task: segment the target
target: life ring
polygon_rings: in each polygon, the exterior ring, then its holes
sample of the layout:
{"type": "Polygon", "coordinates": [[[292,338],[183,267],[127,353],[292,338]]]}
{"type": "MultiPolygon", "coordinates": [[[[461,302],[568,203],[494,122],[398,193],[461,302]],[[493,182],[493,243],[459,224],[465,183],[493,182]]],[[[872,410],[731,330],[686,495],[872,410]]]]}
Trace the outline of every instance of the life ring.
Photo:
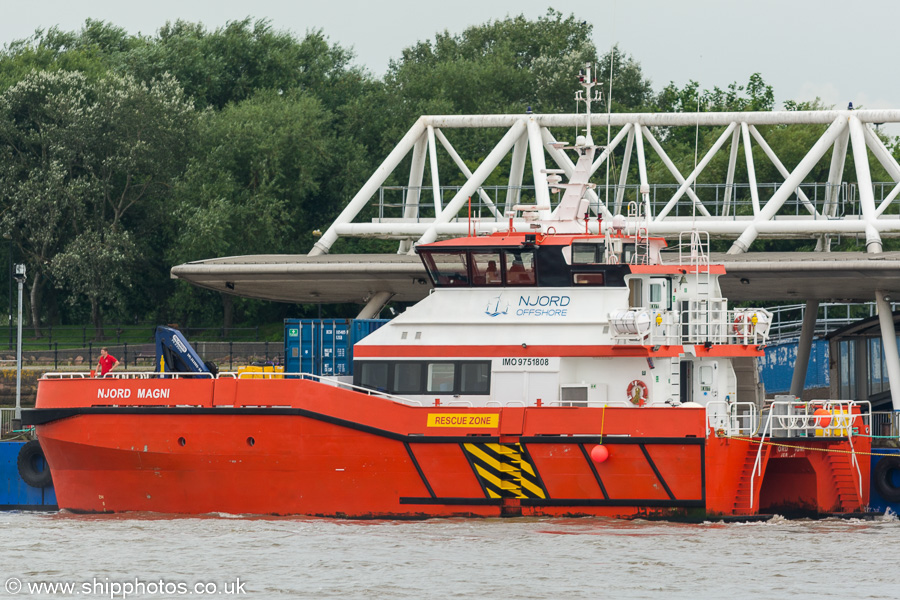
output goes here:
{"type": "Polygon", "coordinates": [[[900,487],[894,485],[892,480],[894,472],[900,470],[900,456],[891,456],[880,459],[875,466],[872,475],[873,484],[877,492],[888,502],[893,503],[900,502],[900,487]]]}
{"type": "Polygon", "coordinates": [[[20,450],[17,460],[17,465],[19,474],[23,481],[30,486],[38,488],[45,488],[52,485],[52,478],[50,469],[38,440],[31,440],[24,445],[20,450]],[[43,470],[39,470],[37,464],[40,459],[44,462],[43,470]]]}
{"type": "Polygon", "coordinates": [[[634,380],[627,386],[627,392],[628,400],[633,404],[637,406],[644,406],[649,398],[649,388],[642,380],[634,380]]]}
{"type": "Polygon", "coordinates": [[[748,334],[753,335],[758,321],[757,315],[755,313],[747,319],[745,324],[745,314],[737,314],[733,322],[733,330],[735,334],[741,335],[748,334]]]}

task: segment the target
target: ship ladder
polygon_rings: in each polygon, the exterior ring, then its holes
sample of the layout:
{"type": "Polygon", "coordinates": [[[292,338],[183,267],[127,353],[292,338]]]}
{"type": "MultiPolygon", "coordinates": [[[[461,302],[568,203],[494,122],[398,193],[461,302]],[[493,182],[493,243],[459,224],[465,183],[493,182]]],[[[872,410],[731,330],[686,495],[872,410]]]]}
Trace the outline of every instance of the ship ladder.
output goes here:
{"type": "Polygon", "coordinates": [[[754,488],[761,487],[762,476],[757,482],[753,472],[758,466],[757,459],[761,461],[763,473],[772,447],[766,443],[763,449],[763,455],[758,456],[760,449],[757,445],[763,443],[761,441],[749,445],[742,466],[733,506],[733,515],[750,515],[758,513],[758,507],[753,507],[758,503],[754,501],[754,488]]]}
{"type": "Polygon", "coordinates": [[[670,370],[668,382],[669,384],[669,395],[676,404],[681,401],[681,359],[677,357],[673,357],[670,361],[670,370]]]}
{"type": "Polygon", "coordinates": [[[838,497],[839,512],[855,512],[860,510],[861,504],[861,499],[857,488],[857,484],[852,463],[852,454],[826,452],[827,461],[838,497]]]}

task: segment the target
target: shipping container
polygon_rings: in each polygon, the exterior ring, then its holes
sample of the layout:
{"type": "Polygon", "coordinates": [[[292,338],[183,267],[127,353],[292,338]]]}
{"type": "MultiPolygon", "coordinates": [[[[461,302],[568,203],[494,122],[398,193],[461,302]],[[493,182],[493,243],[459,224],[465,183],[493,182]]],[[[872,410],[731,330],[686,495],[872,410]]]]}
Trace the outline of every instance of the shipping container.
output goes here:
{"type": "Polygon", "coordinates": [[[388,319],[285,319],[284,350],[286,373],[306,373],[325,376],[352,376],[353,345],[386,323],[388,319]]]}

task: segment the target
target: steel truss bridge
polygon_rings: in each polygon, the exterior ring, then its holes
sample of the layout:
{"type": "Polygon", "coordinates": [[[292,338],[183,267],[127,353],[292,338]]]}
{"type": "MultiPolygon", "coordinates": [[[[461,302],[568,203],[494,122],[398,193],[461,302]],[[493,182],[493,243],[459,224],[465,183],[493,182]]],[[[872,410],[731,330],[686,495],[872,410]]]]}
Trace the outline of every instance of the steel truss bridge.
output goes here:
{"type": "MultiPolygon", "coordinates": [[[[669,237],[694,227],[718,238],[733,239],[730,254],[746,252],[757,238],[804,238],[817,240],[819,250],[829,250],[831,236],[849,235],[863,238],[868,252],[881,252],[883,238],[900,236],[900,218],[889,210],[900,192],[900,166],[871,127],[900,121],[900,110],[759,112],[595,114],[590,119],[596,133],[610,131],[610,143],[594,160],[590,172],[596,187],[587,191],[588,204],[593,214],[607,220],[623,212],[629,185],[650,209],[649,234],[669,237]],[[689,173],[680,172],[665,150],[665,140],[653,130],[678,127],[724,129],[710,148],[700,148],[696,167],[689,173]],[[828,126],[791,171],[759,131],[761,125],[797,126],[815,124],[828,126]],[[711,199],[696,183],[718,152],[729,152],[726,180],[713,185],[718,193],[711,199]],[[774,184],[757,183],[753,148],[758,147],[784,179],[774,184]],[[648,178],[647,153],[652,152],[678,184],[662,187],[648,178]],[[624,145],[619,178],[608,188],[604,166],[612,153],[624,145]],[[828,181],[803,182],[831,149],[828,181]],[[879,162],[893,181],[872,182],[869,159],[879,162]],[[846,183],[843,176],[848,151],[852,152],[856,181],[846,183]],[[738,159],[746,163],[747,181],[734,181],[738,159]],[[631,160],[638,164],[639,182],[628,182],[631,160]],[[857,198],[847,198],[847,184],[851,184],[857,198]],[[749,202],[738,202],[737,192],[749,195],[749,202]],[[853,210],[846,210],[847,200],[853,200],[853,210]]],[[[312,249],[310,256],[326,254],[339,236],[364,236],[402,239],[400,253],[409,252],[413,243],[429,243],[441,237],[464,234],[471,229],[467,214],[470,198],[481,209],[472,225],[479,234],[492,231],[522,201],[526,156],[530,159],[533,188],[527,189],[544,217],[554,218],[553,184],[571,177],[576,165],[550,128],[574,128],[586,125],[586,115],[528,115],[423,116],[415,123],[312,249]],[[450,130],[463,128],[499,129],[504,134],[473,173],[448,139],[450,130]],[[383,185],[411,153],[408,181],[385,218],[383,185]],[[438,153],[446,153],[467,180],[447,200],[438,167],[438,153]],[[504,197],[486,191],[484,184],[511,152],[511,165],[504,197]],[[371,202],[379,203],[379,218],[369,222],[355,221],[371,202]],[[430,186],[423,186],[426,162],[430,169],[430,186]]]]}

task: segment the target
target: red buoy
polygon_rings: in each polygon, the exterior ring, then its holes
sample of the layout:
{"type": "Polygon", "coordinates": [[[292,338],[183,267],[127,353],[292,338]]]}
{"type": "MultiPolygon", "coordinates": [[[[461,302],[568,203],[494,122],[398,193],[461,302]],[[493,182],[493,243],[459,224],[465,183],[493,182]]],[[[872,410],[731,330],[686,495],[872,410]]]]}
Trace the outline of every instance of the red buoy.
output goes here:
{"type": "Polygon", "coordinates": [[[828,409],[820,408],[814,411],[814,415],[816,416],[816,427],[822,428],[826,428],[830,425],[832,418],[831,413],[828,409]]]}
{"type": "Polygon", "coordinates": [[[603,463],[608,459],[609,455],[609,450],[603,445],[597,445],[591,450],[590,454],[593,461],[597,463],[603,463]]]}

